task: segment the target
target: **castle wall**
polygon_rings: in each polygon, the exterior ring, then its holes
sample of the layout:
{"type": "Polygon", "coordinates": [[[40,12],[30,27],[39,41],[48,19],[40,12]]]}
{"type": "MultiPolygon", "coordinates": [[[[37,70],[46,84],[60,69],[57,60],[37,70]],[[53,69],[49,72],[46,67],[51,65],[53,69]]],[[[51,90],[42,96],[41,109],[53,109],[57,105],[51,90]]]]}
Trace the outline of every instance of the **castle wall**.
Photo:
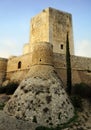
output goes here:
{"type": "MultiPolygon", "coordinates": [[[[85,71],[83,70],[91,71],[91,58],[76,56],[72,55],[71,58],[71,65],[72,69],[76,70],[80,70],[85,71]]],[[[66,59],[65,55],[54,53],[54,66],[57,68],[65,68],[66,66],[66,59]]]]}
{"type": "MultiPolygon", "coordinates": [[[[10,59],[9,58],[7,69],[7,74],[6,78],[12,80],[20,81],[25,78],[28,72],[29,71],[32,64],[32,54],[31,53],[26,55],[25,55],[10,59]],[[18,68],[18,64],[21,60],[22,66],[21,64],[21,68],[18,68]]],[[[72,80],[73,84],[78,83],[79,83],[83,82],[88,84],[91,85],[91,59],[89,58],[75,56],[71,56],[71,60],[72,72],[72,80]]],[[[63,82],[66,87],[66,64],[65,55],[60,54],[56,53],[54,53],[53,55],[54,59],[53,57],[53,63],[56,70],[60,78],[63,82]]],[[[33,61],[36,65],[36,62],[38,63],[39,58],[38,60],[37,58],[37,61],[34,61],[33,61]]],[[[42,60],[44,59],[41,57],[42,56],[44,55],[40,55],[40,57],[41,59],[42,60]]],[[[37,57],[37,54],[35,54],[35,57],[37,57]]],[[[41,63],[43,62],[44,64],[44,61],[40,61],[42,62],[41,63]]],[[[48,62],[47,60],[46,62],[48,62]]],[[[50,58],[49,59],[50,61],[50,58]]]]}
{"type": "MultiPolygon", "coordinates": [[[[76,56],[71,56],[71,60],[72,74],[72,83],[74,84],[83,82],[91,86],[91,58],[82,57],[76,56]]],[[[66,86],[66,62],[65,55],[57,54],[55,52],[54,57],[54,65],[59,76],[62,80],[65,86],[66,86]]]]}
{"type": "Polygon", "coordinates": [[[7,73],[6,80],[16,81],[20,81],[25,78],[25,77],[29,70],[31,66],[31,58],[32,60],[31,56],[33,55],[29,54],[25,54],[27,55],[18,56],[20,57],[11,58],[8,60],[7,67],[7,73]]]}
{"type": "Polygon", "coordinates": [[[33,55],[29,54],[25,54],[27,55],[18,56],[20,57],[10,58],[8,61],[7,68],[7,72],[19,71],[20,70],[29,69],[31,65],[31,56],[33,55]],[[19,64],[20,62],[21,66],[19,68],[19,64]]]}
{"type": "Polygon", "coordinates": [[[0,86],[5,79],[6,75],[7,63],[7,59],[1,58],[0,59],[0,86]]]}

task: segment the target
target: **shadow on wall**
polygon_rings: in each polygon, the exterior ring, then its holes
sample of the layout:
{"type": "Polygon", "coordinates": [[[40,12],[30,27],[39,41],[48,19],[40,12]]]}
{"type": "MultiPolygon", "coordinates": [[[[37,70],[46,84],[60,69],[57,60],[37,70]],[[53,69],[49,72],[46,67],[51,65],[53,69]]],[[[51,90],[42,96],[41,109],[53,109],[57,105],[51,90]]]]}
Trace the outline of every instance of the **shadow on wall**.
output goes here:
{"type": "Polygon", "coordinates": [[[80,84],[75,84],[72,88],[72,94],[75,95],[82,96],[80,97],[87,98],[91,98],[91,86],[90,86],[85,83],[78,83],[80,84]]]}

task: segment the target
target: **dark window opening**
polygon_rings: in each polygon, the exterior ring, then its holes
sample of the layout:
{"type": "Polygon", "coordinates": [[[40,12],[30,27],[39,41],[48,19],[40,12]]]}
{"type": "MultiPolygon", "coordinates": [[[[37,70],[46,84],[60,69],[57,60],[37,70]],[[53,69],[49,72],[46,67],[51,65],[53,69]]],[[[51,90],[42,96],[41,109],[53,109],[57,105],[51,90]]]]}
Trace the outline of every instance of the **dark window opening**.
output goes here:
{"type": "Polygon", "coordinates": [[[40,61],[41,63],[41,58],[40,61]]]}
{"type": "Polygon", "coordinates": [[[18,69],[22,68],[21,67],[21,61],[19,61],[18,64],[18,69]]]}
{"type": "Polygon", "coordinates": [[[63,49],[63,44],[61,44],[60,48],[63,49]]]}

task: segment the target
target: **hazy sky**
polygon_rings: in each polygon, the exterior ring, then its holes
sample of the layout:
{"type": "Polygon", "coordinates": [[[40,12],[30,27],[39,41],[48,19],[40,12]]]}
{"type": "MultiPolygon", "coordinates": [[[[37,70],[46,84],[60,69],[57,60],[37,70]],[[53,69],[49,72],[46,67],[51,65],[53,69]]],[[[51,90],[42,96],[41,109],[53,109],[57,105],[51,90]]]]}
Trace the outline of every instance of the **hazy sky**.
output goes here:
{"type": "Polygon", "coordinates": [[[73,22],[74,43],[75,49],[75,54],[77,55],[91,57],[91,0],[0,0],[0,57],[8,57],[11,55],[21,55],[24,43],[28,43],[29,41],[30,23],[30,19],[41,11],[46,8],[51,7],[64,11],[68,12],[72,14],[73,22]]]}

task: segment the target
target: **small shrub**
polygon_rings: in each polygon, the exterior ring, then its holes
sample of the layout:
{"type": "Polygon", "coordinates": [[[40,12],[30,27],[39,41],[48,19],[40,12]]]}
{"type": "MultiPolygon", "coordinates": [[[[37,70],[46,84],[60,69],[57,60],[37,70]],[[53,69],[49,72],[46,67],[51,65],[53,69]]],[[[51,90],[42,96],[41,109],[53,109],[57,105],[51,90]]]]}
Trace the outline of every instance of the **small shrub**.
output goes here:
{"type": "Polygon", "coordinates": [[[14,92],[17,88],[19,84],[16,82],[12,82],[8,84],[8,85],[0,87],[0,94],[4,94],[2,93],[9,94],[13,94],[14,92]]]}
{"type": "Polygon", "coordinates": [[[12,83],[14,82],[10,83],[6,86],[6,94],[13,94],[17,88],[19,84],[16,82],[12,83]]]}
{"type": "Polygon", "coordinates": [[[42,126],[38,126],[35,130],[59,130],[55,128],[50,128],[42,126]]]}
{"type": "Polygon", "coordinates": [[[71,96],[71,99],[72,103],[76,110],[81,111],[83,110],[82,105],[82,98],[80,96],[74,95],[75,96],[71,96]]]}
{"type": "Polygon", "coordinates": [[[72,89],[72,93],[76,95],[78,95],[84,98],[91,98],[91,86],[90,88],[87,84],[83,83],[79,83],[81,84],[75,84],[72,89]]]}
{"type": "Polygon", "coordinates": [[[4,86],[0,86],[0,94],[2,94],[6,92],[6,87],[4,86]]]}
{"type": "Polygon", "coordinates": [[[3,109],[5,105],[5,104],[0,102],[0,110],[4,110],[3,109]]]}

